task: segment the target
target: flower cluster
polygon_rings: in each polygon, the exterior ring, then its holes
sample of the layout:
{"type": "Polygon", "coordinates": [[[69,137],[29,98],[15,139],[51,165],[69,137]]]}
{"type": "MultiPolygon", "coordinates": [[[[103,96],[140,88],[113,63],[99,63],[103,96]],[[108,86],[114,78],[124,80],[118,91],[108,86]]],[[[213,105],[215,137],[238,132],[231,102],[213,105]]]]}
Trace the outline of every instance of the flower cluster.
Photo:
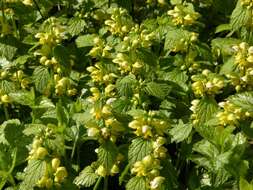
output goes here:
{"type": "Polygon", "coordinates": [[[253,1],[251,0],[241,0],[240,2],[242,6],[244,6],[248,9],[249,9],[253,7],[253,1]]]}
{"type": "Polygon", "coordinates": [[[56,95],[61,95],[65,94],[69,96],[74,96],[77,92],[76,88],[72,87],[74,86],[71,82],[71,81],[68,77],[64,77],[60,78],[61,77],[57,74],[55,74],[54,77],[54,82],[56,83],[55,87],[55,91],[56,95]]]}
{"type": "Polygon", "coordinates": [[[133,22],[131,18],[128,14],[128,13],[125,9],[121,8],[112,8],[108,10],[111,15],[110,19],[106,20],[104,24],[108,26],[108,30],[113,34],[116,35],[123,36],[129,32],[133,26],[133,22]]]}
{"type": "Polygon", "coordinates": [[[220,93],[222,92],[220,91],[224,88],[225,84],[224,78],[220,75],[210,72],[212,71],[207,70],[203,70],[202,74],[192,76],[192,80],[194,81],[192,85],[192,89],[194,93],[196,96],[213,95],[220,93]]]}
{"type": "Polygon", "coordinates": [[[65,28],[58,22],[56,18],[51,18],[47,20],[47,24],[51,25],[50,26],[48,31],[44,32],[37,33],[35,36],[35,38],[38,38],[41,45],[47,45],[51,47],[55,45],[55,44],[59,44],[64,38],[65,34],[64,35],[65,28]]]}
{"type": "Polygon", "coordinates": [[[190,109],[193,113],[191,116],[192,121],[193,119],[193,124],[196,124],[200,121],[197,119],[198,107],[200,100],[199,99],[195,99],[191,101],[191,105],[192,105],[190,108],[190,109]]]}
{"type": "Polygon", "coordinates": [[[136,175],[137,176],[143,176],[147,178],[145,179],[148,179],[150,189],[159,189],[159,188],[162,184],[165,178],[161,176],[160,175],[160,171],[162,168],[160,164],[160,161],[152,156],[153,155],[147,155],[140,161],[135,162],[132,169],[131,168],[131,173],[136,175]]]}
{"type": "MultiPolygon", "coordinates": [[[[43,144],[43,138],[41,137],[36,136],[33,141],[32,145],[31,150],[29,153],[28,162],[30,162],[34,160],[39,160],[44,161],[47,167],[42,177],[38,180],[37,185],[38,187],[42,188],[51,189],[53,185],[58,186],[62,183],[63,183],[68,174],[66,169],[64,166],[60,166],[61,162],[59,158],[54,156],[50,155],[47,149],[43,144]]],[[[47,133],[48,135],[48,130],[47,133]]]]}
{"type": "Polygon", "coordinates": [[[200,14],[194,11],[194,8],[192,4],[183,4],[185,5],[178,4],[180,5],[176,5],[173,10],[169,10],[167,13],[168,15],[172,17],[172,22],[176,25],[186,26],[193,25],[200,16],[200,14]]]}
{"type": "Polygon", "coordinates": [[[226,126],[227,125],[231,125],[235,126],[238,125],[240,120],[243,120],[248,118],[253,117],[253,114],[247,111],[245,111],[241,108],[232,104],[229,100],[225,102],[220,102],[219,105],[223,110],[218,113],[217,116],[219,120],[220,125],[226,126]]]}
{"type": "Polygon", "coordinates": [[[48,152],[46,148],[42,146],[42,142],[43,142],[41,138],[36,137],[33,142],[32,144],[32,148],[30,152],[29,151],[29,155],[28,160],[39,159],[44,159],[46,155],[47,157],[48,153],[48,152]]]}
{"type": "Polygon", "coordinates": [[[238,45],[232,47],[234,51],[234,56],[235,60],[234,62],[237,67],[238,71],[239,72],[235,72],[228,74],[227,73],[227,77],[231,80],[230,81],[237,91],[241,91],[239,90],[244,89],[252,90],[253,86],[253,46],[249,46],[247,43],[243,42],[238,45]]]}
{"type": "Polygon", "coordinates": [[[45,188],[48,189],[52,188],[53,185],[60,187],[60,183],[64,182],[64,181],[68,174],[66,168],[62,166],[60,166],[60,160],[57,158],[53,158],[51,161],[51,165],[49,164],[47,164],[49,168],[50,166],[52,170],[51,175],[48,171],[43,177],[42,175],[41,179],[37,182],[37,186],[41,188],[45,188]]]}
{"type": "Polygon", "coordinates": [[[92,49],[90,50],[89,55],[91,55],[93,57],[100,57],[109,58],[111,57],[111,53],[110,53],[112,49],[112,47],[106,44],[106,42],[98,37],[95,37],[93,41],[94,43],[94,45],[92,49]]]}
{"type": "Polygon", "coordinates": [[[191,32],[189,36],[185,37],[180,39],[179,43],[177,43],[173,48],[172,46],[171,51],[176,52],[185,51],[189,49],[188,47],[193,44],[198,40],[198,33],[194,32],[191,32]]]}
{"type": "Polygon", "coordinates": [[[156,112],[152,111],[146,112],[145,110],[144,112],[140,114],[141,113],[134,114],[133,117],[134,120],[130,122],[128,126],[132,129],[136,131],[133,132],[138,136],[142,136],[144,138],[150,138],[158,135],[159,136],[163,136],[168,127],[168,123],[164,120],[157,117],[156,112]]]}

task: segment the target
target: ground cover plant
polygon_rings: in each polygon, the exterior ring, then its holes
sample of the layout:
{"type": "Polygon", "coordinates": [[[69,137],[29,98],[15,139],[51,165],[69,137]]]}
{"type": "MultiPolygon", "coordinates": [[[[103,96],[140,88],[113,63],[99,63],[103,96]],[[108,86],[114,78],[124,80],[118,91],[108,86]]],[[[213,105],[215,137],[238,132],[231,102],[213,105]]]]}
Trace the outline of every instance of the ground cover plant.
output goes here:
{"type": "Polygon", "coordinates": [[[253,0],[247,0],[13,0],[1,0],[0,7],[0,123],[0,189],[11,190],[56,189],[69,190],[83,189],[92,190],[233,190],[253,190],[253,184],[253,41],[253,0]]]}

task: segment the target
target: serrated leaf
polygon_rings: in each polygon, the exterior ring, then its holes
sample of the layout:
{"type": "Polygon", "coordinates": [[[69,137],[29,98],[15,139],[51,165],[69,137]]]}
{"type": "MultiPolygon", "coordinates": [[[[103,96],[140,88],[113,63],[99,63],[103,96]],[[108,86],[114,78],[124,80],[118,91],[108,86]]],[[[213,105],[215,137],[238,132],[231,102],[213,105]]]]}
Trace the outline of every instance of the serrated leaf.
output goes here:
{"type": "Polygon", "coordinates": [[[233,30],[234,31],[238,30],[239,29],[243,26],[247,25],[251,19],[251,11],[252,10],[248,9],[241,4],[241,0],[239,0],[236,6],[231,15],[230,23],[233,30]]]}
{"type": "Polygon", "coordinates": [[[145,63],[146,64],[153,66],[155,66],[157,63],[158,58],[157,57],[153,52],[148,50],[149,49],[141,48],[139,49],[135,52],[138,58],[139,59],[145,63]]]}
{"type": "Polygon", "coordinates": [[[69,51],[62,45],[56,45],[58,46],[54,47],[53,52],[53,54],[56,59],[59,63],[61,65],[65,67],[65,68],[69,68],[70,64],[69,51]]]}
{"type": "Polygon", "coordinates": [[[188,78],[187,74],[179,69],[175,69],[169,72],[161,72],[161,76],[160,77],[164,80],[173,82],[180,86],[180,87],[186,91],[188,90],[188,87],[186,83],[188,79],[188,78]]]}
{"type": "Polygon", "coordinates": [[[117,155],[118,153],[117,146],[116,148],[115,144],[110,141],[108,141],[106,142],[98,148],[98,162],[99,164],[104,166],[107,171],[108,172],[109,172],[114,164],[115,164],[117,155]]]}
{"type": "Polygon", "coordinates": [[[48,85],[49,80],[50,82],[50,75],[48,69],[45,67],[39,66],[37,67],[36,67],[33,73],[33,79],[35,83],[36,90],[37,90],[42,93],[47,87],[48,85]]]}
{"type": "Polygon", "coordinates": [[[12,101],[13,101],[19,104],[29,106],[31,107],[34,106],[35,102],[35,96],[33,91],[19,90],[21,91],[18,91],[14,93],[10,93],[9,96],[11,97],[12,101]]]}
{"type": "Polygon", "coordinates": [[[94,38],[97,36],[92,34],[88,34],[86,35],[80,36],[75,40],[77,41],[75,41],[78,48],[85,47],[92,47],[94,44],[94,38]]]}
{"type": "Polygon", "coordinates": [[[213,39],[211,43],[212,49],[214,51],[218,51],[219,53],[220,54],[224,56],[228,55],[232,55],[233,53],[232,46],[236,45],[240,43],[240,40],[233,38],[216,38],[214,39],[213,39]]]}
{"type": "Polygon", "coordinates": [[[228,98],[229,102],[230,102],[234,105],[238,107],[243,109],[246,112],[253,113],[253,92],[242,92],[244,93],[239,93],[235,95],[231,96],[228,98]]]}
{"type": "Polygon", "coordinates": [[[136,162],[142,160],[143,158],[151,153],[153,149],[152,148],[152,142],[148,140],[145,140],[141,138],[137,138],[133,140],[129,148],[128,155],[129,164],[132,165],[136,162]]]}
{"type": "Polygon", "coordinates": [[[229,58],[223,65],[222,65],[220,70],[220,74],[229,74],[234,71],[235,71],[236,67],[236,64],[234,64],[234,57],[229,58]]]}
{"type": "Polygon", "coordinates": [[[93,185],[97,180],[99,177],[95,172],[93,168],[90,166],[88,166],[82,170],[79,175],[80,176],[77,176],[74,180],[74,184],[75,184],[80,187],[84,186],[85,187],[89,187],[93,185]]]}
{"type": "MultiPolygon", "coordinates": [[[[56,154],[62,156],[66,155],[65,154],[65,148],[63,148],[65,145],[64,136],[60,135],[54,135],[56,136],[52,139],[46,139],[45,142],[50,150],[51,150],[56,154]]],[[[57,127],[59,128],[61,127],[57,127]]],[[[59,130],[61,129],[57,129],[59,130]]]]}
{"type": "Polygon", "coordinates": [[[121,79],[117,80],[116,85],[116,87],[118,91],[121,96],[131,96],[133,93],[134,87],[137,81],[136,80],[134,75],[129,75],[125,77],[124,77],[121,79]]]}
{"type": "Polygon", "coordinates": [[[46,125],[42,124],[30,124],[26,125],[24,130],[23,131],[24,134],[28,136],[33,135],[35,136],[36,135],[40,133],[41,131],[46,130],[47,126],[46,128],[46,125]]]}
{"type": "Polygon", "coordinates": [[[151,82],[147,83],[145,88],[144,89],[144,90],[147,94],[158,98],[163,99],[168,95],[171,89],[171,87],[166,84],[163,84],[154,82],[151,82]]]}
{"type": "Polygon", "coordinates": [[[6,121],[0,126],[4,128],[4,132],[5,138],[9,143],[10,144],[17,144],[16,140],[17,142],[22,136],[22,129],[20,125],[21,125],[20,121],[17,119],[13,119],[11,120],[6,121]]]}
{"type": "Polygon", "coordinates": [[[253,30],[252,32],[251,27],[242,27],[240,31],[240,37],[242,40],[243,41],[248,43],[251,44],[253,43],[253,30]]]}
{"type": "Polygon", "coordinates": [[[47,167],[47,165],[46,161],[38,160],[30,160],[28,163],[28,165],[25,170],[24,179],[21,184],[19,190],[24,190],[33,189],[33,187],[35,187],[38,181],[45,175],[47,167]]]}
{"type": "Polygon", "coordinates": [[[73,36],[80,34],[83,31],[85,26],[86,26],[86,22],[82,19],[76,17],[72,19],[70,19],[70,20],[68,24],[69,24],[68,28],[68,32],[72,35],[70,36],[73,36]]]}
{"type": "Polygon", "coordinates": [[[12,82],[5,80],[1,80],[0,83],[0,89],[4,92],[2,93],[9,94],[10,92],[14,92],[16,89],[15,84],[12,82]]]}
{"type": "Polygon", "coordinates": [[[177,52],[178,51],[185,50],[187,47],[182,40],[183,38],[185,41],[189,41],[191,37],[191,32],[187,31],[187,30],[175,28],[170,28],[172,29],[168,31],[165,39],[164,50],[173,51],[177,52]]]}
{"type": "Polygon", "coordinates": [[[207,122],[216,114],[218,110],[218,105],[214,98],[209,97],[205,97],[201,99],[196,108],[196,120],[198,120],[197,126],[202,126],[207,122]]]}
{"type": "Polygon", "coordinates": [[[181,142],[187,138],[190,134],[192,130],[192,125],[188,123],[189,124],[184,124],[181,119],[178,124],[173,128],[169,131],[169,133],[172,137],[172,142],[176,142],[177,143],[181,142]]]}
{"type": "Polygon", "coordinates": [[[16,47],[1,43],[0,44],[0,56],[2,56],[8,59],[8,60],[12,60],[16,53],[17,49],[16,47]]]}
{"type": "Polygon", "coordinates": [[[144,177],[140,177],[136,176],[136,177],[131,178],[126,185],[126,190],[148,190],[146,179],[144,177]]]}

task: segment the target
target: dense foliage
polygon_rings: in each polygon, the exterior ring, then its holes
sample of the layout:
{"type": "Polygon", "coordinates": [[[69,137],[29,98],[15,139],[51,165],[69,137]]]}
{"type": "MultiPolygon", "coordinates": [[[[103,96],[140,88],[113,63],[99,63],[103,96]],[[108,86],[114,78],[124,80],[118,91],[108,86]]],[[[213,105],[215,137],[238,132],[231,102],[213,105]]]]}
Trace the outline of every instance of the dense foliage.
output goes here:
{"type": "Polygon", "coordinates": [[[0,189],[13,190],[53,189],[72,190],[78,189],[109,190],[209,190],[253,190],[253,184],[253,63],[253,0],[18,0],[1,0],[0,21],[0,113],[0,189]]]}

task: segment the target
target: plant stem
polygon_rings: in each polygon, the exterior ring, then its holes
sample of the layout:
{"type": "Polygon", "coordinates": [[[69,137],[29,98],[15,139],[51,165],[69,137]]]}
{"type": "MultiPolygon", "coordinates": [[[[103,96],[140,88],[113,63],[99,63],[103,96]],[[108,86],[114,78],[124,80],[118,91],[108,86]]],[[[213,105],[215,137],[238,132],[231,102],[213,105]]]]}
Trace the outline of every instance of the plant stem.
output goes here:
{"type": "Polygon", "coordinates": [[[37,2],[36,0],[33,0],[34,3],[42,18],[44,19],[44,17],[37,2]]]}
{"type": "Polygon", "coordinates": [[[101,176],[100,176],[95,185],[93,189],[94,190],[98,190],[98,188],[100,184],[103,177],[101,176]]]}
{"type": "Polygon", "coordinates": [[[2,32],[4,35],[5,20],[5,14],[4,10],[5,12],[4,7],[4,0],[2,0],[1,7],[2,15],[1,20],[2,28],[2,32]]]}
{"type": "Polygon", "coordinates": [[[78,133],[76,134],[75,141],[74,142],[72,151],[71,156],[71,161],[73,159],[75,152],[75,151],[79,137],[79,128],[80,128],[78,124],[77,128],[78,126],[78,133]]]}
{"type": "Polygon", "coordinates": [[[108,190],[108,176],[105,176],[104,181],[104,185],[103,190],[108,190]]]}
{"type": "Polygon", "coordinates": [[[129,168],[130,168],[130,164],[128,164],[125,168],[121,174],[119,178],[119,184],[121,185],[122,184],[125,177],[128,172],[129,168]]]}
{"type": "Polygon", "coordinates": [[[8,110],[6,104],[3,104],[3,106],[5,117],[6,120],[9,120],[10,117],[9,116],[8,110]]]}

